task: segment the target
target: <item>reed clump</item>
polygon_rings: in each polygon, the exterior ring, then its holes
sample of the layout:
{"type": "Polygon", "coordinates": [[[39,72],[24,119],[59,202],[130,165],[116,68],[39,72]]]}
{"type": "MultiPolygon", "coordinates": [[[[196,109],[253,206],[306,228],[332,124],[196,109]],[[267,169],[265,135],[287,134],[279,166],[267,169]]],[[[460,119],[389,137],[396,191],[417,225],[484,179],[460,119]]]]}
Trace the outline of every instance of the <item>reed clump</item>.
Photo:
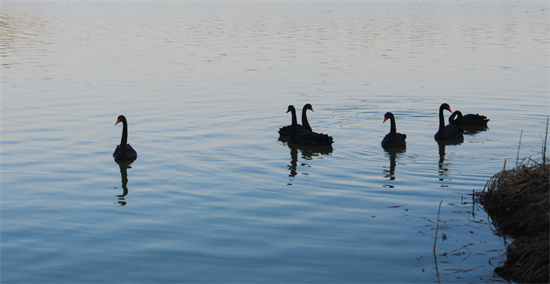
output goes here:
{"type": "Polygon", "coordinates": [[[550,212],[549,208],[550,176],[550,165],[545,163],[545,158],[541,164],[529,159],[530,165],[521,164],[510,170],[503,170],[492,177],[487,183],[480,195],[479,200],[491,218],[498,233],[512,237],[515,241],[507,247],[507,258],[503,266],[496,268],[494,272],[509,281],[524,283],[550,283],[549,268],[549,221],[550,212]]]}

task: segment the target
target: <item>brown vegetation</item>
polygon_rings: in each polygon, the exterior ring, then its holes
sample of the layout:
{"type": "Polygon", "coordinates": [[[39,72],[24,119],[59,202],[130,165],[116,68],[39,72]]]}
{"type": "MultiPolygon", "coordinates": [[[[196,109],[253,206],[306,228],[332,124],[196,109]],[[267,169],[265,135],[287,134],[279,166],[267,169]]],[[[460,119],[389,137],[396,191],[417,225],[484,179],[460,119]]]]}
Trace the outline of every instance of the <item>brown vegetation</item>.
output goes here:
{"type": "Polygon", "coordinates": [[[550,283],[549,268],[549,221],[550,212],[549,208],[550,166],[544,162],[540,164],[530,160],[532,165],[520,165],[510,170],[504,170],[498,173],[489,180],[479,197],[480,202],[491,217],[499,234],[512,237],[515,241],[507,247],[507,260],[502,266],[495,269],[496,273],[507,280],[523,283],[550,283]]]}

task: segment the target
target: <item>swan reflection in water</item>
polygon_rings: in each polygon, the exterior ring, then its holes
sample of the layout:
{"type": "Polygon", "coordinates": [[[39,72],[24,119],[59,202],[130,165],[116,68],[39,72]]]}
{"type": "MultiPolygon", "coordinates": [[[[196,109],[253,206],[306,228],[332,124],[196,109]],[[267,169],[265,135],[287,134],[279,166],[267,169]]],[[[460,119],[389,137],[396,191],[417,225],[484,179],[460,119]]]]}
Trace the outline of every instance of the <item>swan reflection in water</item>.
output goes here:
{"type": "Polygon", "coordinates": [[[121,177],[122,187],[123,191],[121,195],[116,195],[118,198],[118,202],[114,205],[124,206],[128,203],[125,201],[125,197],[128,193],[128,189],[127,185],[128,181],[127,173],[127,169],[131,168],[131,165],[134,160],[128,160],[124,161],[116,160],[115,158],[115,161],[119,166],[121,177]]]}
{"type": "Polygon", "coordinates": [[[463,130],[464,135],[471,136],[473,136],[479,133],[484,132],[489,130],[489,127],[486,125],[482,125],[480,126],[460,126],[463,130]]]}
{"type": "MultiPolygon", "coordinates": [[[[333,151],[332,146],[307,146],[291,144],[287,144],[288,148],[289,146],[291,159],[288,169],[290,170],[289,177],[294,177],[298,174],[297,170],[298,160],[298,152],[301,151],[301,158],[305,160],[311,160],[315,157],[322,155],[330,155],[333,151]]],[[[309,167],[310,165],[306,163],[302,163],[299,165],[309,167]]],[[[306,175],[308,173],[302,173],[306,175]]],[[[292,185],[289,182],[288,185],[292,185]]]]}
{"type": "MultiPolygon", "coordinates": [[[[392,181],[396,179],[395,178],[396,159],[398,155],[400,156],[407,151],[405,147],[397,147],[395,148],[383,148],[386,153],[386,156],[389,157],[390,163],[389,169],[388,171],[388,167],[384,166],[384,171],[383,169],[384,177],[392,181]]],[[[393,188],[393,186],[389,185],[384,186],[387,187],[393,188]]]]}
{"type": "Polygon", "coordinates": [[[296,166],[297,168],[298,153],[298,149],[295,147],[288,147],[290,148],[290,152],[291,158],[290,165],[288,165],[288,168],[290,172],[289,177],[294,177],[297,175],[296,166]]]}
{"type": "MultiPolygon", "coordinates": [[[[447,177],[450,175],[448,173],[450,164],[449,162],[445,162],[446,148],[447,145],[458,145],[462,144],[463,140],[464,139],[457,139],[453,140],[448,140],[438,141],[439,156],[438,167],[439,181],[443,182],[451,179],[447,177]]],[[[448,185],[442,184],[441,187],[448,187],[448,185]]]]}

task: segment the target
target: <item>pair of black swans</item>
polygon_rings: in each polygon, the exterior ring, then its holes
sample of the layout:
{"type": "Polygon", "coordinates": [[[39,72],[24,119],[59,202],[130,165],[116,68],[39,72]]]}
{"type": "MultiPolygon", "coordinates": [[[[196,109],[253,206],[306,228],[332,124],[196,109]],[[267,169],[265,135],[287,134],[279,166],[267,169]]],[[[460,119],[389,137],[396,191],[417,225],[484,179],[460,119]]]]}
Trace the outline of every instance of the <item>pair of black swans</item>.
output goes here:
{"type": "Polygon", "coordinates": [[[298,145],[313,146],[331,146],[333,143],[333,138],[326,134],[314,132],[309,124],[307,117],[307,110],[311,110],[313,112],[313,107],[309,103],[303,106],[302,113],[302,125],[297,123],[296,110],[293,105],[288,105],[287,113],[291,111],[292,124],[280,128],[278,132],[281,138],[283,139],[287,138],[288,142],[294,144],[298,145]]]}
{"type": "MultiPolygon", "coordinates": [[[[450,107],[447,103],[443,103],[439,109],[439,130],[434,136],[435,140],[442,141],[463,139],[463,127],[486,127],[488,120],[485,116],[477,114],[468,114],[464,115],[459,111],[452,112],[450,107]],[[445,109],[453,114],[449,118],[449,125],[445,125],[444,116],[443,112],[445,109]]],[[[333,143],[333,138],[326,134],[314,132],[309,124],[307,117],[307,110],[313,111],[311,104],[307,103],[302,110],[302,125],[297,123],[296,110],[292,104],[288,106],[287,113],[291,111],[292,124],[280,128],[278,132],[281,138],[287,138],[289,143],[307,146],[331,146],[333,143]]],[[[121,141],[114,152],[113,157],[117,160],[135,160],[137,157],[137,152],[127,143],[128,131],[128,124],[125,116],[120,115],[115,124],[122,123],[123,127],[121,141]]],[[[397,133],[394,115],[390,112],[386,112],[383,123],[390,119],[390,131],[384,138],[381,143],[382,147],[386,148],[405,147],[406,134],[397,133]]]]}

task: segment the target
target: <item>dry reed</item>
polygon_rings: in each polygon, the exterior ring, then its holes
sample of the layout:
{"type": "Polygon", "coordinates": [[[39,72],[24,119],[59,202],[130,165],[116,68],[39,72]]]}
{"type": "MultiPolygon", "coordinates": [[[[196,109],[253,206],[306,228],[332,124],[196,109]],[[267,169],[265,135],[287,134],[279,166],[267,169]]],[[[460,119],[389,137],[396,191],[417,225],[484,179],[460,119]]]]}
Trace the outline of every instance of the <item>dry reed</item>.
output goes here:
{"type": "Polygon", "coordinates": [[[521,164],[510,170],[504,170],[498,173],[489,180],[480,195],[480,202],[491,217],[498,233],[513,237],[514,241],[507,249],[507,259],[504,265],[494,270],[497,274],[508,280],[524,283],[550,283],[549,270],[549,212],[550,166],[544,163],[540,164],[530,160],[533,165],[527,165],[521,164]]]}

